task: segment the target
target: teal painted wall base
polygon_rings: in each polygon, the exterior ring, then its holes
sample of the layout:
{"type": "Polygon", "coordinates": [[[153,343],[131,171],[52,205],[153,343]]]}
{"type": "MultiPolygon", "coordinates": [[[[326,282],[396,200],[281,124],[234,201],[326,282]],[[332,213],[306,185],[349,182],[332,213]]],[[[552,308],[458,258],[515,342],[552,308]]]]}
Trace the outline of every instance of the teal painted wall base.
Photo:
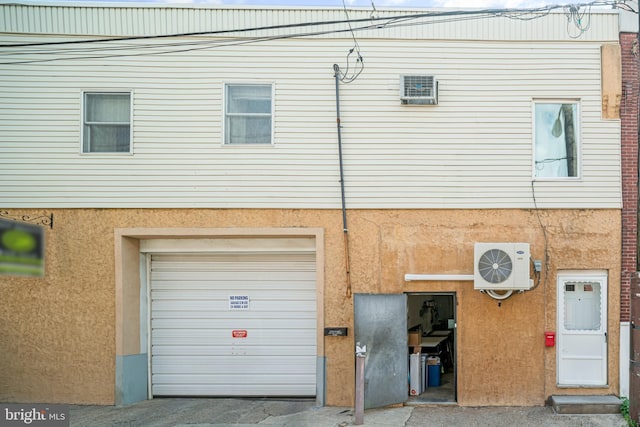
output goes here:
{"type": "Polygon", "coordinates": [[[146,353],[134,355],[116,356],[116,384],[115,402],[116,406],[127,405],[148,399],[148,357],[146,353]]]}
{"type": "MultiPolygon", "coordinates": [[[[121,406],[128,405],[148,399],[148,355],[145,353],[136,355],[116,356],[116,385],[115,402],[116,406],[121,406]]],[[[326,359],[323,357],[317,357],[317,363],[316,404],[319,406],[325,406],[326,359]]]]}
{"type": "Polygon", "coordinates": [[[316,377],[316,405],[321,407],[325,406],[326,391],[325,387],[326,379],[326,357],[317,356],[316,377]]]}

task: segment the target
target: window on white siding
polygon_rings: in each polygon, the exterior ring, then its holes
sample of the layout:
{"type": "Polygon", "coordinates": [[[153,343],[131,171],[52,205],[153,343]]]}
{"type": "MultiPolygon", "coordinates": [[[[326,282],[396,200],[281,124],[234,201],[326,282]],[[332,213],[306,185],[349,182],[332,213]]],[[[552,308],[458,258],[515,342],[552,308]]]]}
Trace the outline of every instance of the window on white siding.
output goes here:
{"type": "Polygon", "coordinates": [[[225,144],[235,145],[240,144],[272,144],[272,84],[228,84],[224,87],[226,92],[225,117],[225,144]]]}
{"type": "Polygon", "coordinates": [[[82,153],[127,153],[131,151],[131,94],[127,92],[84,92],[82,149],[82,153]]]}
{"type": "Polygon", "coordinates": [[[570,178],[579,176],[580,128],[578,102],[535,102],[534,107],[535,122],[534,131],[534,178],[570,178]]]}

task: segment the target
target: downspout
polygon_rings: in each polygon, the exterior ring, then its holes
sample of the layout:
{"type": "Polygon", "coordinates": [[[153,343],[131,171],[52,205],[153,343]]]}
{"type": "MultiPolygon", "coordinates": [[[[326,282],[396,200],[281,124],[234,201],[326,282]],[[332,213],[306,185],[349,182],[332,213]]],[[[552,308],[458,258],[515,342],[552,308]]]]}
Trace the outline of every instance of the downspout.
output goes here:
{"type": "MultiPolygon", "coordinates": [[[[640,248],[636,247],[636,271],[631,278],[630,285],[630,353],[629,382],[629,414],[632,421],[638,422],[640,419],[640,323],[640,279],[639,250],[640,248]]],[[[638,87],[636,94],[637,111],[636,120],[636,124],[638,132],[638,139],[635,144],[640,144],[640,87],[638,87]]],[[[638,46],[640,50],[640,10],[637,10],[638,16],[637,40],[638,46]]],[[[636,212],[640,211],[640,191],[637,193],[636,208],[636,212]]],[[[640,163],[636,163],[636,179],[639,178],[638,171],[639,173],[640,163]]],[[[640,83],[640,63],[636,64],[638,73],[638,80],[640,83]]],[[[636,229],[636,237],[640,240],[640,229],[636,229]]],[[[636,180],[637,186],[637,190],[640,190],[640,182],[636,180]]],[[[640,2],[636,2],[636,9],[640,9],[640,2]]],[[[635,60],[639,62],[639,54],[635,60]]],[[[640,162],[640,152],[637,160],[640,162]]],[[[640,226],[640,222],[636,222],[637,226],[640,226]]],[[[636,220],[640,219],[640,214],[636,220]]],[[[639,244],[637,239],[636,246],[639,244]]]]}
{"type": "Polygon", "coordinates": [[[341,200],[343,227],[343,235],[344,253],[346,273],[346,296],[350,297],[352,293],[350,277],[349,242],[347,222],[346,206],[345,197],[344,174],[343,162],[342,143],[340,110],[339,89],[339,84],[340,80],[339,75],[339,65],[333,64],[335,84],[336,100],[337,123],[338,145],[340,174],[341,200]]]}
{"type": "MultiPolygon", "coordinates": [[[[629,415],[632,421],[638,422],[640,419],[640,295],[640,263],[638,243],[640,236],[640,229],[636,228],[636,271],[631,277],[631,281],[629,285],[630,339],[629,345],[630,349],[629,362],[629,415]]],[[[636,124],[638,133],[637,146],[640,142],[640,87],[638,87],[636,94],[636,124]]],[[[636,190],[640,190],[640,183],[637,179],[640,166],[640,153],[639,151],[636,166],[636,190]]],[[[640,13],[636,10],[638,14],[638,32],[636,40],[640,49],[640,13]]],[[[640,193],[636,193],[636,214],[640,208],[640,193]]],[[[638,75],[638,80],[640,83],[640,63],[636,64],[638,75]]],[[[636,218],[636,227],[640,226],[638,215],[636,218]]],[[[640,2],[636,2],[636,9],[640,9],[640,2]]],[[[636,55],[636,62],[640,59],[636,55]]]]}

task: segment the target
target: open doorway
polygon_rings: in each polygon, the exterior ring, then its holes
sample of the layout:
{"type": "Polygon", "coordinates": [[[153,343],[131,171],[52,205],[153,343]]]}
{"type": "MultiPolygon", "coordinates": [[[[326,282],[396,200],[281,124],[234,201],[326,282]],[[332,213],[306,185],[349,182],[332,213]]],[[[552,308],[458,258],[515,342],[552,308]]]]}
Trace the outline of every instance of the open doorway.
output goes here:
{"type": "Polygon", "coordinates": [[[456,300],[455,293],[407,293],[408,358],[409,362],[409,403],[456,403],[457,380],[456,373],[456,300]]]}

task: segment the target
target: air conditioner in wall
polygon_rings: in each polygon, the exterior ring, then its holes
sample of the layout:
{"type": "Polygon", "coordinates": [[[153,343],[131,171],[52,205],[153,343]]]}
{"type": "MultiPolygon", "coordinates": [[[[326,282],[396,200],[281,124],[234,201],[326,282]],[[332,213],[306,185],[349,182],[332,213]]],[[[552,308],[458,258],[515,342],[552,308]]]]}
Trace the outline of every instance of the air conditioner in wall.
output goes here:
{"type": "Polygon", "coordinates": [[[530,290],[534,282],[530,278],[530,247],[528,243],[475,243],[474,252],[474,289],[479,290],[530,290]]]}
{"type": "Polygon", "coordinates": [[[436,78],[431,75],[400,75],[400,97],[402,104],[433,105],[438,104],[438,83],[436,78]]]}

